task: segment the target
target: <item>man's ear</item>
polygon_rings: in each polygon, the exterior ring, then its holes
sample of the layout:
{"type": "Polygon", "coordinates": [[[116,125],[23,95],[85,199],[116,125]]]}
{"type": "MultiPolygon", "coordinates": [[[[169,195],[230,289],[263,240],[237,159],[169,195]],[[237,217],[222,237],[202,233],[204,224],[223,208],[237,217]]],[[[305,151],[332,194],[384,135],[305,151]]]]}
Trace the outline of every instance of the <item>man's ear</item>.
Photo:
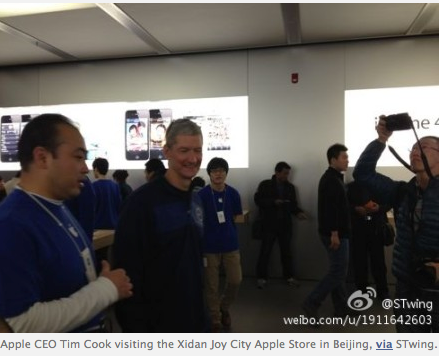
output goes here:
{"type": "Polygon", "coordinates": [[[39,146],[38,146],[34,148],[33,153],[33,159],[36,166],[37,167],[41,169],[46,169],[48,163],[49,157],[49,155],[51,159],[51,155],[48,150],[43,147],[39,146]]]}
{"type": "Polygon", "coordinates": [[[169,150],[171,149],[169,147],[166,143],[163,147],[163,153],[166,159],[168,159],[169,150]]]}

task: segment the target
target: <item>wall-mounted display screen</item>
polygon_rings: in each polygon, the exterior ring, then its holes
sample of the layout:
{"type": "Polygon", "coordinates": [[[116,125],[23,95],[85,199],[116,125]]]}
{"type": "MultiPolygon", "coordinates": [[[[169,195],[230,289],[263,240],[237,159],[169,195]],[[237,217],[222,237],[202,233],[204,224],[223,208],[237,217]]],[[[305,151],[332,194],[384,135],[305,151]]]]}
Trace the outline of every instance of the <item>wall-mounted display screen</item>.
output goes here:
{"type": "Polygon", "coordinates": [[[9,163],[18,161],[18,141],[21,134],[25,126],[35,115],[26,114],[20,115],[1,115],[1,162],[9,163]]]}
{"type": "MultiPolygon", "coordinates": [[[[345,143],[349,150],[349,165],[354,166],[362,152],[369,142],[377,137],[375,126],[379,116],[401,113],[408,113],[411,117],[419,137],[430,135],[439,136],[439,113],[438,109],[439,86],[427,86],[425,87],[412,87],[357,90],[350,90],[345,92],[345,143]]],[[[398,153],[403,159],[409,162],[409,151],[415,142],[415,137],[412,130],[394,132],[388,142],[398,153]]],[[[378,166],[402,166],[386,148],[378,163],[378,166]]]]}
{"type": "Polygon", "coordinates": [[[175,100],[152,102],[125,102],[82,104],[69,104],[45,106],[0,108],[1,122],[1,158],[0,171],[19,170],[17,151],[17,142],[24,127],[33,117],[43,113],[57,113],[65,115],[77,124],[86,142],[88,151],[87,162],[90,168],[92,161],[98,157],[108,158],[111,169],[144,169],[144,162],[151,158],[165,159],[163,152],[166,130],[172,121],[181,118],[189,118],[201,127],[204,139],[203,152],[203,169],[211,158],[218,156],[227,160],[231,168],[248,168],[248,97],[244,97],[229,97],[175,100]]]}

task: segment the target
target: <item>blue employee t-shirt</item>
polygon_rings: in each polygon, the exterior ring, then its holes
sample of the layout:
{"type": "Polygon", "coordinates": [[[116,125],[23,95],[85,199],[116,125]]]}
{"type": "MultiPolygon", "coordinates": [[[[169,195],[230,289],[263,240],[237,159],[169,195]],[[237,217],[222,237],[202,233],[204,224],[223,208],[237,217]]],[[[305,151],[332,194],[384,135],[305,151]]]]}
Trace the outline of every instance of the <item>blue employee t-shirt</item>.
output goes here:
{"type": "Polygon", "coordinates": [[[218,192],[212,189],[210,185],[205,187],[198,192],[203,204],[204,214],[204,253],[220,253],[238,250],[239,246],[237,231],[234,220],[234,216],[242,214],[241,200],[238,191],[227,185],[223,192],[218,192]],[[225,222],[219,223],[218,212],[224,212],[225,222]]]}
{"type": "MultiPolygon", "coordinates": [[[[34,196],[47,210],[43,208],[26,193],[19,189],[15,189],[2,204],[0,210],[0,315],[5,318],[17,316],[25,312],[37,302],[47,302],[68,297],[89,283],[86,277],[84,264],[80,252],[87,246],[93,254],[93,248],[79,224],[64,205],[51,202],[34,196]],[[65,228],[58,224],[48,211],[59,220],[65,228]],[[72,230],[73,234],[67,232],[72,230]],[[82,239],[79,234],[83,235],[82,239]]],[[[90,322],[73,331],[84,331],[93,326],[99,325],[100,315],[96,315],[90,322]]]]}
{"type": "Polygon", "coordinates": [[[117,224],[122,201],[119,186],[113,181],[106,179],[100,179],[92,183],[95,194],[95,218],[94,229],[115,229],[117,224]]]}

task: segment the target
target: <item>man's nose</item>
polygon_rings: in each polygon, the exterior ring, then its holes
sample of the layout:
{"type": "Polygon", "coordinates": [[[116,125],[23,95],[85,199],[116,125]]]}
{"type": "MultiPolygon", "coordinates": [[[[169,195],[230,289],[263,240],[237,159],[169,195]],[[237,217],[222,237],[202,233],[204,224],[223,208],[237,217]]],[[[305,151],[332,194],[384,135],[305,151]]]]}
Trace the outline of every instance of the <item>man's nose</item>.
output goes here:
{"type": "Polygon", "coordinates": [[[85,174],[88,174],[89,172],[88,166],[87,165],[85,161],[84,161],[81,172],[85,174]]]}

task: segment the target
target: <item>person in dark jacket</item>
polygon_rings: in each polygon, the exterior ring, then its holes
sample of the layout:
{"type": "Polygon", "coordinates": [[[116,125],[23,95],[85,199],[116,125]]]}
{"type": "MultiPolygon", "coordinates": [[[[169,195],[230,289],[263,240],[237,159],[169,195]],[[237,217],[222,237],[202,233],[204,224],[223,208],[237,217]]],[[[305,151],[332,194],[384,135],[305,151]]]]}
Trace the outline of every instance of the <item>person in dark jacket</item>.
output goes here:
{"type": "Polygon", "coordinates": [[[405,307],[394,305],[394,311],[397,322],[396,326],[398,332],[439,332],[439,200],[439,138],[435,136],[424,137],[412,147],[410,154],[410,165],[415,177],[408,182],[395,181],[388,177],[376,172],[376,165],[392,132],[387,130],[385,124],[385,116],[380,116],[380,120],[377,126],[378,138],[370,143],[360,157],[357,163],[353,174],[355,179],[362,182],[385,203],[391,204],[395,212],[396,222],[396,237],[393,256],[392,271],[397,280],[395,294],[395,299],[407,301],[405,307]],[[422,148],[431,172],[431,178],[421,158],[420,147],[422,148]],[[406,307],[410,303],[418,308],[406,307]]]}
{"type": "Polygon", "coordinates": [[[166,169],[161,159],[156,158],[152,158],[145,163],[145,179],[147,182],[151,182],[155,179],[159,177],[164,175],[166,173],[166,169]]]}
{"type": "Polygon", "coordinates": [[[257,275],[258,279],[257,284],[258,288],[263,289],[267,283],[269,258],[276,239],[279,244],[282,265],[283,275],[289,285],[298,286],[299,282],[293,277],[291,244],[292,234],[292,222],[291,215],[295,215],[298,219],[307,219],[306,215],[302,209],[298,207],[295,186],[287,180],[290,174],[291,166],[284,162],[278,162],[275,167],[275,173],[271,179],[262,181],[259,185],[257,191],[254,196],[254,200],[259,209],[260,216],[262,223],[262,238],[259,256],[257,263],[257,275]]]}
{"type": "Polygon", "coordinates": [[[113,174],[113,180],[118,184],[120,191],[122,202],[124,202],[133,191],[132,187],[126,181],[129,175],[128,171],[126,170],[116,170],[113,174]]]}
{"type": "Polygon", "coordinates": [[[189,190],[192,179],[198,172],[202,161],[202,146],[203,140],[201,129],[189,119],[180,119],[172,122],[167,131],[164,151],[169,167],[165,174],[142,186],[131,194],[124,207],[115,234],[113,249],[114,265],[124,266],[129,273],[133,284],[133,297],[116,306],[116,315],[123,332],[203,332],[209,330],[203,292],[203,262],[202,257],[203,215],[202,203],[198,195],[189,190]]]}
{"type": "Polygon", "coordinates": [[[389,292],[387,282],[387,270],[385,261],[384,246],[384,241],[385,225],[387,221],[386,213],[390,209],[389,205],[378,203],[378,199],[373,196],[365,186],[357,181],[352,181],[347,185],[348,197],[351,208],[352,230],[351,250],[350,250],[356,288],[367,294],[369,268],[376,284],[377,297],[383,300],[389,298],[389,292]]]}
{"type": "Polygon", "coordinates": [[[342,173],[346,171],[349,163],[348,159],[347,148],[341,144],[333,144],[327,151],[328,168],[322,176],[319,183],[318,192],[318,231],[322,242],[327,252],[329,260],[329,271],[307,297],[302,306],[305,312],[308,317],[317,317],[318,309],[329,294],[331,294],[336,317],[337,316],[344,316],[347,312],[347,298],[345,284],[348,269],[349,251],[350,221],[349,206],[342,173]]]}

